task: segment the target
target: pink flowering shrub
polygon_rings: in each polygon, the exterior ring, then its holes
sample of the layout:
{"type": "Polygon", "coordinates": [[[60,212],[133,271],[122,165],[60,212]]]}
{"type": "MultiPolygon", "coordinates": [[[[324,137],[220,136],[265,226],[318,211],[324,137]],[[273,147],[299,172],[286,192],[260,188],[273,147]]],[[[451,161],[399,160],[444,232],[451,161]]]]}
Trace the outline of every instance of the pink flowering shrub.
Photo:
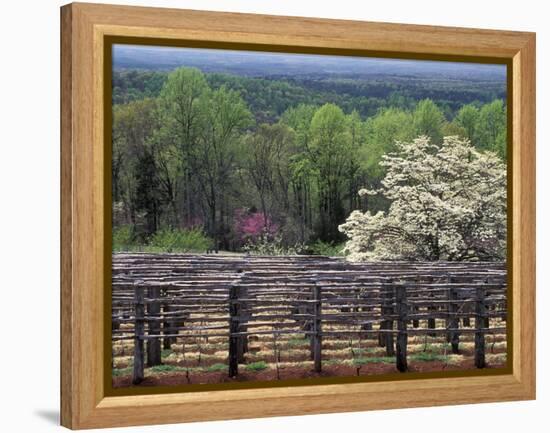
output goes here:
{"type": "Polygon", "coordinates": [[[238,241],[243,244],[257,241],[264,236],[268,238],[274,238],[279,229],[278,224],[274,223],[269,215],[264,215],[264,212],[249,212],[244,209],[238,209],[235,211],[234,224],[234,228],[238,241]]]}

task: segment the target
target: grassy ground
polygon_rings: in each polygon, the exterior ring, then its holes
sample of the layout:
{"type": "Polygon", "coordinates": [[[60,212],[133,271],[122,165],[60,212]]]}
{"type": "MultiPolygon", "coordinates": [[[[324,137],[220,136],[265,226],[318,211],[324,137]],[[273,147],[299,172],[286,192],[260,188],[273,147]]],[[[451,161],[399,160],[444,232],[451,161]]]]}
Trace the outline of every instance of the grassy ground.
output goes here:
{"type": "MultiPolygon", "coordinates": [[[[164,377],[171,379],[186,376],[186,383],[207,383],[224,381],[227,371],[228,343],[226,337],[205,337],[198,339],[187,338],[162,351],[162,365],[146,369],[144,376],[160,380],[164,377]]],[[[245,355],[245,361],[239,368],[246,376],[248,380],[260,380],[270,374],[282,379],[300,374],[309,377],[314,365],[310,358],[309,340],[299,334],[275,340],[272,335],[256,335],[249,339],[249,350],[245,355]]],[[[332,371],[334,375],[357,375],[396,372],[395,358],[386,356],[386,348],[378,346],[378,338],[358,339],[324,338],[322,348],[323,370],[332,371]]],[[[411,371],[436,371],[474,368],[473,361],[474,343],[472,334],[463,334],[459,347],[460,354],[452,354],[450,345],[445,340],[445,336],[411,336],[408,340],[408,361],[411,371]]],[[[133,341],[120,341],[113,344],[113,377],[116,384],[125,384],[132,373],[133,341]]],[[[486,359],[488,367],[503,367],[506,363],[506,339],[504,334],[495,336],[486,336],[486,359]]]]}

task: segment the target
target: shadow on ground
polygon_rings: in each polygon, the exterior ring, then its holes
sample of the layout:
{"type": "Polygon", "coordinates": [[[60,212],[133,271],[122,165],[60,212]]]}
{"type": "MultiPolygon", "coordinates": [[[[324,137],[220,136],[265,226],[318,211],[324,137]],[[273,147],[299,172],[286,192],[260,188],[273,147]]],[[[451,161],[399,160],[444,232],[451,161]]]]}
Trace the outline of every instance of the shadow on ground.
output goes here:
{"type": "Polygon", "coordinates": [[[58,410],[48,409],[37,409],[39,410],[35,410],[35,414],[46,421],[52,424],[59,425],[59,412],[58,410]]]}

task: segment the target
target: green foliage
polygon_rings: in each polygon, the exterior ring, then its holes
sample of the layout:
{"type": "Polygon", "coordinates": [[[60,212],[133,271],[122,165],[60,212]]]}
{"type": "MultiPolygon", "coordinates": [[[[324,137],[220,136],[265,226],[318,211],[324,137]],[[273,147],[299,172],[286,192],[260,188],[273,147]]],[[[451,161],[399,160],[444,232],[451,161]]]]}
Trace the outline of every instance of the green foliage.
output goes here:
{"type": "Polygon", "coordinates": [[[315,243],[311,244],[308,248],[312,254],[326,256],[343,256],[345,255],[344,251],[345,243],[336,244],[332,242],[324,242],[318,239],[315,243]]]}
{"type": "MultiPolygon", "coordinates": [[[[283,123],[278,123],[273,125],[263,124],[253,133],[248,134],[243,141],[244,147],[241,157],[241,162],[245,172],[250,180],[257,199],[260,217],[264,221],[263,228],[266,233],[279,232],[286,246],[296,242],[295,235],[293,231],[293,222],[291,218],[287,221],[282,219],[276,224],[272,224],[271,214],[276,210],[288,207],[289,197],[289,185],[292,179],[292,171],[290,156],[294,150],[295,134],[293,130],[283,123]]],[[[242,242],[242,236],[238,239],[242,242]]]]}
{"type": "Polygon", "coordinates": [[[167,364],[162,364],[164,365],[159,365],[151,367],[150,371],[154,373],[162,373],[179,372],[186,371],[186,368],[167,364]]]}
{"type": "Polygon", "coordinates": [[[312,119],[318,107],[306,104],[300,104],[287,110],[282,114],[281,121],[282,123],[287,125],[293,129],[297,136],[297,144],[303,151],[308,146],[309,140],[310,127],[312,119]]]}
{"type": "Polygon", "coordinates": [[[469,142],[474,142],[476,138],[476,131],[478,127],[479,115],[479,110],[474,104],[469,104],[462,107],[458,112],[453,122],[464,130],[464,137],[471,141],[469,142]]]}
{"type": "Polygon", "coordinates": [[[212,245],[217,250],[241,251],[243,244],[235,227],[235,215],[240,210],[250,214],[261,213],[269,217],[277,229],[277,237],[270,236],[245,246],[244,250],[254,254],[292,254],[310,251],[321,254],[336,255],[344,236],[336,229],[353,210],[387,211],[391,202],[384,196],[358,196],[359,188],[380,189],[388,169],[381,163],[384,156],[396,150],[396,142],[409,142],[421,133],[440,146],[444,136],[466,137],[479,149],[490,150],[505,158],[506,146],[506,110],[500,99],[483,106],[480,101],[502,96],[498,91],[473,84],[416,82],[412,87],[409,79],[400,81],[388,76],[374,79],[339,77],[254,78],[205,73],[195,68],[178,68],[168,73],[114,72],[114,101],[125,102],[113,105],[113,250],[170,251],[203,251],[212,245]],[[196,230],[172,231],[165,227],[200,227],[196,230]],[[464,99],[469,105],[456,102],[464,99]]]}
{"type": "Polygon", "coordinates": [[[353,359],[353,363],[356,365],[365,365],[371,363],[383,363],[390,364],[395,362],[395,358],[391,357],[359,357],[361,358],[357,358],[353,359]]]}
{"type": "Polygon", "coordinates": [[[126,376],[132,374],[133,368],[131,365],[130,367],[120,368],[113,368],[112,371],[112,376],[115,377],[126,376]]]}
{"type": "Polygon", "coordinates": [[[451,350],[451,345],[448,343],[440,344],[442,343],[430,343],[426,345],[425,345],[423,349],[424,352],[437,353],[435,354],[440,353],[446,350],[449,354],[451,350]]]}
{"type": "Polygon", "coordinates": [[[289,108],[311,100],[312,93],[302,86],[283,80],[273,80],[261,78],[253,78],[243,77],[227,74],[214,73],[207,76],[208,82],[213,89],[218,89],[223,87],[238,92],[253,112],[258,123],[274,123],[280,116],[283,112],[289,108]]]}
{"type": "Polygon", "coordinates": [[[163,228],[156,232],[152,237],[148,246],[167,252],[203,252],[212,247],[212,241],[199,229],[177,229],[163,228]]]}
{"type": "Polygon", "coordinates": [[[217,364],[213,364],[207,367],[207,371],[212,372],[220,372],[225,371],[229,368],[228,367],[226,364],[220,363],[215,363],[217,364]]]}
{"type": "Polygon", "coordinates": [[[170,356],[173,352],[171,349],[163,349],[161,352],[161,356],[162,358],[166,358],[170,356]]]}
{"type": "Polygon", "coordinates": [[[429,99],[426,99],[419,102],[413,114],[413,121],[415,136],[425,136],[429,137],[432,143],[438,144],[442,142],[443,135],[442,130],[445,120],[445,118],[442,112],[433,101],[429,99]]]}
{"type": "MultiPolygon", "coordinates": [[[[326,148],[330,143],[336,146],[343,145],[343,136],[345,129],[345,116],[341,108],[333,104],[325,104],[316,111],[311,121],[311,130],[314,140],[312,144],[315,150],[321,153],[321,152],[326,151],[326,148]]],[[[334,150],[338,150],[337,146],[334,150]]]]}
{"type": "Polygon", "coordinates": [[[294,337],[296,338],[290,338],[287,342],[288,346],[292,347],[305,346],[309,346],[310,342],[310,339],[308,338],[300,338],[294,337]]]}
{"type": "Polygon", "coordinates": [[[131,225],[123,225],[118,227],[113,228],[112,241],[112,247],[113,251],[127,251],[131,250],[134,244],[134,239],[133,230],[131,225]]]}
{"type": "Polygon", "coordinates": [[[267,363],[264,361],[257,361],[259,362],[255,362],[248,364],[247,364],[245,368],[250,371],[261,371],[267,369],[268,367],[267,363]]]}
{"type": "Polygon", "coordinates": [[[134,220],[139,213],[143,223],[140,227],[134,226],[134,236],[142,240],[154,232],[158,226],[158,209],[162,194],[161,185],[155,165],[155,149],[151,142],[152,137],[158,126],[155,115],[157,108],[156,100],[144,99],[121,106],[115,106],[113,110],[112,186],[113,190],[113,202],[117,204],[122,203],[124,208],[113,213],[114,225],[117,226],[117,218],[124,214],[124,223],[134,220]]]}
{"type": "Polygon", "coordinates": [[[366,348],[355,347],[351,347],[350,350],[351,353],[352,351],[353,356],[360,356],[364,355],[369,352],[368,351],[366,348]]]}
{"type": "Polygon", "coordinates": [[[361,149],[361,159],[363,162],[363,168],[369,172],[373,179],[377,180],[382,178],[385,171],[383,167],[379,165],[383,155],[395,150],[395,141],[406,141],[413,138],[415,132],[413,122],[413,115],[411,112],[402,110],[397,108],[390,108],[381,111],[374,116],[367,119],[365,123],[366,131],[366,143],[368,144],[361,149]]]}
{"type": "Polygon", "coordinates": [[[458,112],[453,123],[460,126],[464,131],[463,136],[468,139],[478,148],[484,150],[488,150],[497,153],[502,159],[506,160],[506,141],[507,119],[506,108],[501,100],[495,100],[490,103],[484,105],[479,108],[472,104],[464,105],[458,112]]]}
{"type": "Polygon", "coordinates": [[[113,104],[126,104],[130,102],[146,98],[156,97],[160,92],[167,77],[166,72],[150,72],[144,71],[131,70],[127,71],[114,71],[112,78],[112,94],[113,104]]]}
{"type": "MultiPolygon", "coordinates": [[[[496,99],[503,99],[506,94],[506,85],[502,82],[481,81],[477,82],[467,79],[439,79],[435,81],[430,77],[415,77],[413,81],[409,77],[388,75],[381,77],[365,77],[360,75],[347,77],[315,76],[301,75],[290,78],[282,76],[275,79],[258,77],[239,76],[225,73],[207,73],[206,79],[209,86],[214,90],[223,86],[239,92],[255,116],[258,123],[269,122],[276,122],[281,114],[290,108],[303,104],[311,104],[320,106],[328,102],[338,105],[347,113],[357,110],[362,117],[374,116],[379,110],[392,107],[407,110],[413,109],[417,102],[427,98],[432,99],[438,106],[443,107],[452,115],[464,105],[474,103],[481,105],[496,99]]],[[[170,72],[158,71],[154,72],[131,70],[113,72],[113,104],[121,104],[148,97],[158,97],[170,72]]]]}
{"type": "MultiPolygon", "coordinates": [[[[169,74],[165,83],[160,93],[160,99],[164,101],[169,108],[174,111],[174,115],[189,115],[193,108],[192,106],[208,87],[204,74],[199,70],[195,68],[178,68],[169,74]]],[[[183,120],[183,117],[179,119],[183,120]]]]}
{"type": "Polygon", "coordinates": [[[434,361],[445,361],[449,358],[447,356],[439,354],[432,352],[419,352],[421,353],[414,354],[410,356],[410,360],[413,361],[421,361],[425,362],[434,361]]]}
{"type": "Polygon", "coordinates": [[[350,166],[353,161],[353,143],[350,139],[349,131],[346,127],[346,117],[341,108],[333,104],[325,104],[316,111],[311,122],[311,142],[309,148],[309,156],[315,173],[319,191],[320,212],[319,219],[318,234],[320,239],[326,241],[333,241],[341,238],[337,228],[338,223],[343,220],[345,213],[342,201],[343,190],[346,180],[345,173],[350,170],[350,166]]]}
{"type": "Polygon", "coordinates": [[[476,137],[475,142],[480,148],[492,151],[496,153],[502,158],[506,159],[506,110],[502,101],[496,100],[491,103],[484,105],[480,110],[478,120],[476,126],[476,137]]]}

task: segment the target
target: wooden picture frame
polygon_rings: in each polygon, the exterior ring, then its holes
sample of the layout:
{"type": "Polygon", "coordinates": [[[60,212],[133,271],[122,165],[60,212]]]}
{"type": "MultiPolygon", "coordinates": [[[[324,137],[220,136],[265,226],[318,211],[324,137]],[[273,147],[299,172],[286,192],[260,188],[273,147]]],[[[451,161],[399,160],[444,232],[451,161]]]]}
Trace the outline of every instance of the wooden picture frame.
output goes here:
{"type": "Polygon", "coordinates": [[[535,34],[531,33],[304,18],[74,3],[61,8],[61,366],[61,425],[74,429],[351,411],[535,399],[535,34]],[[512,248],[509,264],[512,301],[509,307],[513,325],[509,341],[512,347],[511,372],[497,375],[413,379],[356,383],[123,396],[105,396],[105,286],[107,279],[105,237],[106,228],[105,195],[110,187],[105,169],[105,146],[104,64],[106,41],[109,37],[151,38],[181,45],[242,47],[306,53],[346,53],[420,59],[469,59],[488,62],[496,59],[509,65],[511,93],[511,180],[512,205],[509,210],[512,248]]]}

